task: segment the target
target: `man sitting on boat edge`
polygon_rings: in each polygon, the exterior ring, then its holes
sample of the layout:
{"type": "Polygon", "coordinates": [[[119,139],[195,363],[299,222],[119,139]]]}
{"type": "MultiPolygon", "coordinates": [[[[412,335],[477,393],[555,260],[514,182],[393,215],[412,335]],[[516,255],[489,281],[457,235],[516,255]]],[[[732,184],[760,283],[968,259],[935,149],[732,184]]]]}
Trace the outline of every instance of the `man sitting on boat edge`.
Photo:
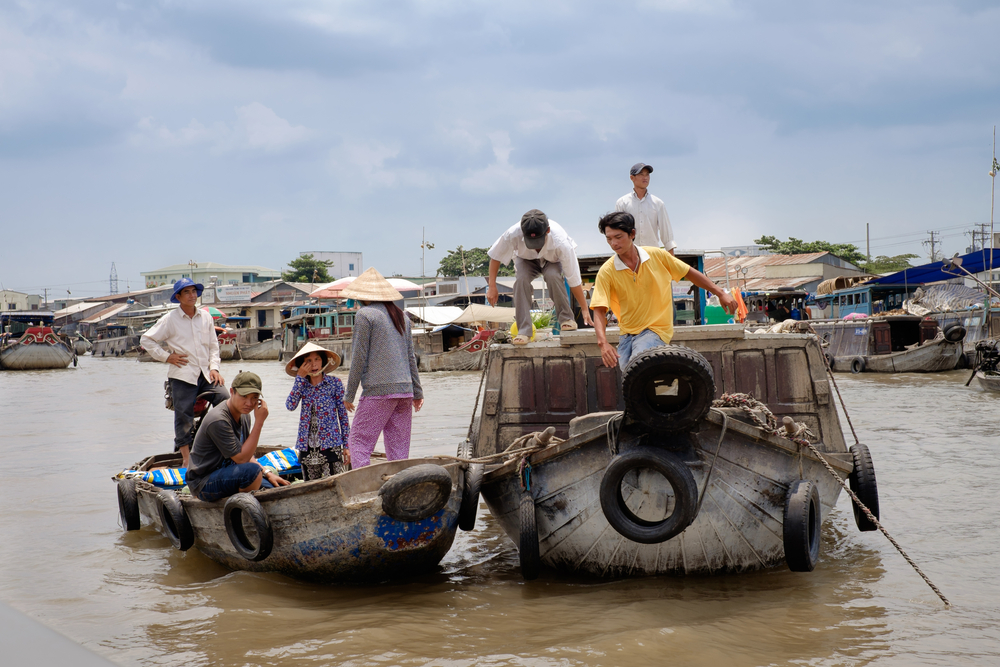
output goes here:
{"type": "Polygon", "coordinates": [[[614,212],[601,217],[598,227],[616,254],[604,263],[598,273],[590,306],[594,313],[595,332],[605,366],[613,367],[617,362],[623,371],[631,358],[643,351],[669,344],[673,336],[673,310],[671,281],[686,278],[695,285],[719,297],[720,304],[729,313],[735,312],[737,305],[735,299],[703,274],[661,248],[636,246],[634,240],[636,235],[634,217],[628,212],[614,212]],[[608,343],[606,338],[607,314],[609,308],[617,316],[621,332],[617,350],[608,343]]]}
{"type": "Polygon", "coordinates": [[[262,384],[259,376],[251,372],[240,372],[232,382],[228,400],[212,408],[205,417],[196,435],[185,480],[192,494],[202,500],[213,502],[240,492],[246,492],[290,484],[272,471],[265,471],[254,457],[268,409],[262,397],[262,384]],[[252,411],[254,416],[252,429],[249,415],[252,411]]]}

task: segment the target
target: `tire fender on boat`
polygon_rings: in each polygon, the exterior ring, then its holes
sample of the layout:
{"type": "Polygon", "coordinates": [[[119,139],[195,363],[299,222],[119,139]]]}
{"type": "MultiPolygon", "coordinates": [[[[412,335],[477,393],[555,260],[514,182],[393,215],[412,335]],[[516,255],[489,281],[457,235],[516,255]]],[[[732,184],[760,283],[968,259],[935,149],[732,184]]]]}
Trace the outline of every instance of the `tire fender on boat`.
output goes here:
{"type": "Polygon", "coordinates": [[[631,418],[648,428],[670,433],[690,430],[708,413],[715,393],[714,375],[711,365],[701,354],[692,349],[676,345],[667,345],[642,352],[630,360],[623,373],[623,395],[626,411],[631,418]]]}
{"type": "Polygon", "coordinates": [[[694,478],[688,466],[674,453],[658,448],[647,446],[641,446],[615,456],[607,466],[600,487],[600,500],[603,512],[610,525],[620,534],[635,542],[646,544],[662,543],[678,535],[694,521],[697,515],[698,493],[694,478]],[[663,476],[673,489],[674,497],[674,508],[670,515],[659,521],[649,521],[635,515],[622,494],[621,485],[626,474],[637,469],[653,470],[663,476]]]}
{"type": "Polygon", "coordinates": [[[966,329],[960,322],[952,322],[945,326],[943,330],[943,335],[946,340],[953,343],[963,341],[967,333],[966,329]]]}
{"type": "Polygon", "coordinates": [[[783,519],[783,541],[786,562],[790,570],[796,572],[812,572],[818,560],[819,553],[822,515],[819,494],[816,486],[813,482],[805,480],[796,480],[790,484],[786,498],[783,519]]]}
{"type": "MultiPolygon", "coordinates": [[[[872,458],[870,452],[866,445],[859,443],[850,448],[853,458],[854,466],[848,480],[851,489],[862,503],[868,508],[876,519],[880,519],[879,501],[876,478],[872,458]]],[[[852,506],[857,527],[859,531],[866,532],[878,530],[876,526],[852,500],[852,506]]]]}
{"type": "Polygon", "coordinates": [[[540,571],[540,557],[534,499],[529,491],[524,491],[521,496],[519,510],[519,559],[522,578],[527,581],[536,579],[540,571]]]}
{"type": "Polygon", "coordinates": [[[227,534],[234,548],[244,559],[255,562],[263,560],[269,556],[272,550],[274,541],[272,528],[268,516],[258,500],[252,494],[243,492],[233,495],[228,498],[223,509],[224,521],[227,534]],[[248,518],[258,536],[256,545],[252,542],[245,529],[243,521],[244,515],[248,518]]]}
{"type": "Polygon", "coordinates": [[[119,508],[120,519],[123,530],[128,531],[138,530],[140,527],[140,514],[137,497],[136,484],[134,479],[120,479],[117,484],[117,493],[119,508]]]}
{"type": "Polygon", "coordinates": [[[851,360],[850,369],[852,373],[857,374],[864,372],[866,365],[864,357],[860,356],[856,356],[851,360]]]}
{"type": "Polygon", "coordinates": [[[179,498],[175,492],[163,489],[157,492],[156,501],[161,522],[164,532],[175,548],[184,551],[189,550],[194,543],[194,535],[192,527],[179,498]]]}
{"type": "Polygon", "coordinates": [[[452,477],[448,470],[437,464],[419,464],[405,469],[394,475],[381,486],[378,493],[382,500],[382,510],[389,516],[399,521],[413,522],[423,520],[435,514],[447,504],[452,488],[452,477]]]}

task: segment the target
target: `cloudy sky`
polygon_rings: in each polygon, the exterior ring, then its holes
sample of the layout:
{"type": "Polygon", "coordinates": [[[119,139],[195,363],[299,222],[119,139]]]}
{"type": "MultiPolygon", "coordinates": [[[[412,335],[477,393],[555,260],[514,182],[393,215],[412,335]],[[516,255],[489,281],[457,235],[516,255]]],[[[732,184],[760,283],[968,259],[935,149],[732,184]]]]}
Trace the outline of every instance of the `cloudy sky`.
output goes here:
{"type": "Polygon", "coordinates": [[[866,223],[871,225],[872,254],[926,253],[927,230],[940,231],[945,253],[965,250],[968,228],[990,220],[992,131],[1000,116],[1000,56],[993,55],[1000,10],[986,2],[912,0],[816,2],[803,1],[641,0],[637,2],[432,0],[367,2],[179,0],[146,2],[0,0],[0,282],[10,290],[106,294],[110,263],[135,287],[140,272],[190,260],[282,267],[302,250],[351,250],[386,274],[420,275],[421,227],[436,246],[426,257],[432,275],[445,249],[488,245],[527,209],[540,208],[566,227],[585,253],[605,248],[595,223],[630,187],[626,170],[637,160],[655,165],[650,191],[664,199],[682,249],[744,245],[763,234],[864,244],[866,223]]]}

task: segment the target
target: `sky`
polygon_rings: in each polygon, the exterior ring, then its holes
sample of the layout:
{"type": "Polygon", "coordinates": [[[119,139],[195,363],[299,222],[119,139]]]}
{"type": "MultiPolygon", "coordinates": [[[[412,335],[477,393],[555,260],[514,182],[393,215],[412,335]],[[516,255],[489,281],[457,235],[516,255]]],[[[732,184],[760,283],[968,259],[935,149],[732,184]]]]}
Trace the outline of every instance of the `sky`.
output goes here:
{"type": "Polygon", "coordinates": [[[965,252],[972,226],[991,221],[993,128],[1000,118],[1000,61],[990,48],[1000,30],[1000,9],[986,2],[642,0],[636,2],[435,0],[363,2],[245,0],[135,2],[0,0],[0,284],[8,289],[60,296],[107,293],[111,264],[116,265],[120,289],[141,286],[140,272],[193,260],[282,268],[302,251],[362,251],[365,264],[388,274],[421,275],[421,232],[436,247],[426,252],[425,273],[433,275],[446,250],[488,246],[528,209],[539,208],[565,227],[584,253],[607,249],[595,223],[629,189],[628,168],[639,160],[655,167],[649,190],[665,201],[680,248],[703,249],[748,245],[761,234],[864,245],[869,224],[872,255],[912,252],[926,262],[928,231],[938,231],[943,253],[965,252]]]}

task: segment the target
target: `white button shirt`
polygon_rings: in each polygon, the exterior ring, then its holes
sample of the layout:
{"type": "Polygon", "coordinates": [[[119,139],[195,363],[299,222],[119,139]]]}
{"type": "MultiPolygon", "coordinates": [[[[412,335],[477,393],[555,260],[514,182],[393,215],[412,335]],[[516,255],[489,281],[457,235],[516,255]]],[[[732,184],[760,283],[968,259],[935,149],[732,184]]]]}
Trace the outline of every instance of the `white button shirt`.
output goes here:
{"type": "Polygon", "coordinates": [[[528,249],[525,245],[520,223],[513,225],[495,242],[488,252],[489,257],[505,265],[511,261],[514,256],[531,260],[538,259],[548,262],[559,262],[564,276],[570,289],[582,285],[578,260],[575,251],[577,244],[558,223],[549,220],[549,230],[543,247],[538,250],[528,249]]]}
{"type": "Polygon", "coordinates": [[[161,348],[161,343],[166,344],[170,351],[187,356],[187,365],[180,367],[169,365],[168,378],[177,379],[197,386],[199,373],[211,382],[210,371],[220,369],[221,360],[218,341],[211,315],[200,307],[196,309],[194,317],[187,316],[180,307],[164,316],[142,336],[140,342],[143,348],[157,361],[165,362],[171,353],[161,348]]]}
{"type": "Polygon", "coordinates": [[[663,201],[647,192],[645,197],[640,200],[633,189],[626,195],[616,201],[616,211],[630,213],[635,220],[636,230],[635,244],[641,246],[663,247],[669,251],[676,248],[677,244],[674,240],[671,224],[663,201]]]}

